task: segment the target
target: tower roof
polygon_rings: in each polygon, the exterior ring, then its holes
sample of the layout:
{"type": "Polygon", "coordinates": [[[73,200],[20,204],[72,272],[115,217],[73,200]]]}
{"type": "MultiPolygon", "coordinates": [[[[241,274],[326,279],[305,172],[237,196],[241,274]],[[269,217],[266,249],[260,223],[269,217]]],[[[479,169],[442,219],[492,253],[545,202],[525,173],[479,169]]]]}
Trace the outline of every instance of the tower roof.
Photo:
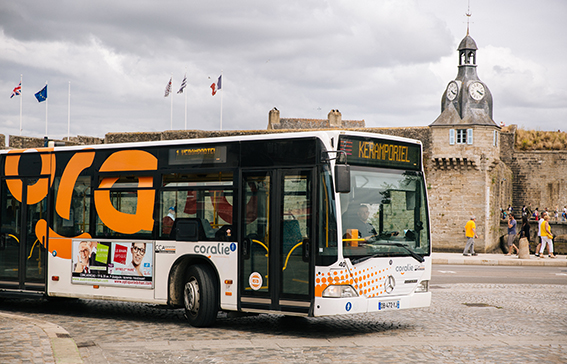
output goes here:
{"type": "Polygon", "coordinates": [[[467,49],[472,50],[478,50],[476,43],[473,38],[469,35],[467,34],[460,43],[458,49],[459,50],[463,50],[467,49]]]}

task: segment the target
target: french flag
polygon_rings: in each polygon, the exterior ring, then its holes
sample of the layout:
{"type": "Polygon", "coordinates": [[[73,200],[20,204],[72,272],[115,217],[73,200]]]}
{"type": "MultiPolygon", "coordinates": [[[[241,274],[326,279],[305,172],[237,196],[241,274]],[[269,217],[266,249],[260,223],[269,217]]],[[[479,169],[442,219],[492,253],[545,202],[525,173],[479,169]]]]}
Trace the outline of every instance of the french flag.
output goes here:
{"type": "Polygon", "coordinates": [[[221,74],[218,78],[217,83],[212,83],[210,87],[212,90],[212,96],[214,96],[218,91],[222,89],[222,76],[221,74]]]}

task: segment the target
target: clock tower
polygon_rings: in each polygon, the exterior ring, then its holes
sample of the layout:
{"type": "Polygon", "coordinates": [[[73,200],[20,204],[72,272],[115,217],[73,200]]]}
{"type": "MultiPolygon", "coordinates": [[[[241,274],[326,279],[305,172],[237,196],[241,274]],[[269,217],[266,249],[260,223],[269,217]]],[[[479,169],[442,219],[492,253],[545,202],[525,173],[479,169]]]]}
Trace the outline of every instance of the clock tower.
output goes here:
{"type": "Polygon", "coordinates": [[[492,95],[486,84],[481,81],[477,74],[476,53],[478,49],[476,43],[473,38],[469,35],[467,29],[467,34],[460,43],[458,48],[459,58],[458,73],[456,78],[449,82],[442,97],[441,106],[441,114],[437,120],[431,125],[461,125],[465,124],[472,125],[484,125],[497,126],[493,119],[493,104],[492,95]]]}
{"type": "MultiPolygon", "coordinates": [[[[475,240],[475,250],[482,253],[495,251],[498,244],[498,231],[494,227],[499,225],[499,212],[504,181],[511,181],[512,171],[500,160],[499,126],[493,121],[493,101],[491,92],[485,83],[480,80],[477,74],[477,45],[467,29],[467,34],[458,45],[458,72],[456,78],[448,82],[441,99],[441,113],[430,126],[431,145],[428,166],[429,193],[431,210],[439,213],[431,215],[432,231],[435,231],[437,249],[444,250],[455,249],[455,243],[463,234],[464,226],[471,216],[476,216],[477,234],[479,238],[475,240]]],[[[463,238],[462,248],[466,243],[463,238]]]]}

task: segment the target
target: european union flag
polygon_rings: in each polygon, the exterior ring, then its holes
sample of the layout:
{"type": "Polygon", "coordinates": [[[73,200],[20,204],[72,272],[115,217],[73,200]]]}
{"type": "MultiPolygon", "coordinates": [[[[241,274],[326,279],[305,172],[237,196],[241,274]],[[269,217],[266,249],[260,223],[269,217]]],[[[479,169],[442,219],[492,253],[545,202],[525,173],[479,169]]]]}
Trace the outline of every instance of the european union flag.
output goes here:
{"type": "Polygon", "coordinates": [[[43,89],[36,93],[35,96],[39,103],[40,102],[45,101],[47,98],[47,85],[45,85],[43,89]]]}

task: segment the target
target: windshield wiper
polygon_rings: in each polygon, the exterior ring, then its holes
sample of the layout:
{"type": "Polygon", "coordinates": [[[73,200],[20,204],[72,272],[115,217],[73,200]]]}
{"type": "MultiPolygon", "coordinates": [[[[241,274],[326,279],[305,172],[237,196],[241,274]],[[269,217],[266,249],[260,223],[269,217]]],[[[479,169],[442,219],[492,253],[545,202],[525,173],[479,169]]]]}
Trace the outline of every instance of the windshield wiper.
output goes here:
{"type": "MultiPolygon", "coordinates": [[[[368,245],[396,246],[402,248],[408,252],[412,257],[421,263],[422,263],[426,260],[424,258],[416,253],[412,250],[406,245],[401,243],[383,243],[375,242],[368,245]]],[[[354,265],[372,258],[378,257],[384,253],[378,253],[371,256],[368,256],[352,260],[352,264],[354,265]]]]}

